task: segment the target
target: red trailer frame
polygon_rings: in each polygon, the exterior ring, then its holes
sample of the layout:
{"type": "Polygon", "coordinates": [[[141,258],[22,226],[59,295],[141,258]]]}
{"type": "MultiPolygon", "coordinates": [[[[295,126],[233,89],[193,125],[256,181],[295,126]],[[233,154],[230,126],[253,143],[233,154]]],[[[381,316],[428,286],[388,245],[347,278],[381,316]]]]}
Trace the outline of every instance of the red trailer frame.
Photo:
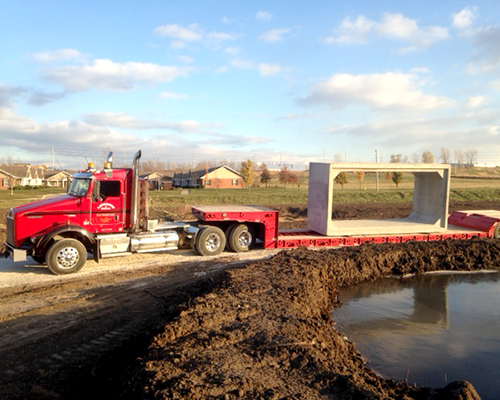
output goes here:
{"type": "Polygon", "coordinates": [[[410,241],[439,241],[449,239],[470,239],[474,237],[485,238],[499,236],[500,224],[500,212],[491,210],[485,211],[455,211],[448,218],[448,229],[438,233],[374,235],[336,236],[325,236],[306,229],[293,229],[278,231],[278,224],[279,212],[274,210],[258,206],[204,206],[192,208],[192,214],[202,222],[212,225],[228,225],[236,223],[243,223],[261,227],[255,230],[258,232],[258,239],[262,241],[265,249],[308,247],[335,247],[360,245],[364,243],[402,243],[410,241]]]}

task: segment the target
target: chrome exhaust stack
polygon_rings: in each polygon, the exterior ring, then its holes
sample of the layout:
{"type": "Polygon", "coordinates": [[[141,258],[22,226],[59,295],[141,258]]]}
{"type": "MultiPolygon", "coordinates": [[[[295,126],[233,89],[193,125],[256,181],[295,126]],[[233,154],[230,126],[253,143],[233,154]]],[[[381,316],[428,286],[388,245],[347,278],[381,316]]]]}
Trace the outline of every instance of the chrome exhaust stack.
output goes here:
{"type": "Polygon", "coordinates": [[[133,163],[132,191],[131,219],[131,231],[134,232],[137,230],[138,220],[137,222],[138,216],[138,193],[139,187],[138,189],[139,173],[139,160],[142,154],[140,149],[134,156],[133,163]]]}

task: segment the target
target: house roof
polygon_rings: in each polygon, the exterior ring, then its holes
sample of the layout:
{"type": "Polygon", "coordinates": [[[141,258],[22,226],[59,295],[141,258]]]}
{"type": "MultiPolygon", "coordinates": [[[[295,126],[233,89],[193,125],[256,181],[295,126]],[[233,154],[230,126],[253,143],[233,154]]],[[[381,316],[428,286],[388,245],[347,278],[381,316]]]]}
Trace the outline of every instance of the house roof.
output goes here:
{"type": "Polygon", "coordinates": [[[66,171],[62,170],[64,171],[45,171],[44,176],[46,180],[54,179],[58,174],[64,175],[67,177],[71,176],[71,174],[66,171]]]}
{"type": "Polygon", "coordinates": [[[182,175],[174,175],[174,177],[190,177],[193,179],[201,179],[205,177],[206,175],[211,174],[211,173],[220,169],[226,169],[239,176],[242,176],[239,172],[232,168],[227,166],[228,165],[221,165],[217,167],[213,167],[206,169],[200,169],[196,171],[190,171],[187,173],[179,173],[182,175]]]}
{"type": "Polygon", "coordinates": [[[4,171],[8,173],[12,176],[16,178],[26,178],[30,176],[30,172],[32,177],[36,174],[40,177],[44,177],[44,173],[43,169],[37,167],[33,167],[30,165],[5,165],[0,168],[4,171]]]}

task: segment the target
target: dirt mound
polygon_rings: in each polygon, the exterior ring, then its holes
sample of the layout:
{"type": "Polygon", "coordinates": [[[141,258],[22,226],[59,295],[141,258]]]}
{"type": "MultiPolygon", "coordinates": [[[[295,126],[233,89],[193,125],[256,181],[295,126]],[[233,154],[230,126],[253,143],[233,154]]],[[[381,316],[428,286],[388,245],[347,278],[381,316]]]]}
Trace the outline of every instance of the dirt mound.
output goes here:
{"type": "Polygon", "coordinates": [[[480,398],[468,382],[454,382],[443,389],[417,388],[406,383],[383,379],[367,368],[362,357],[351,342],[335,329],[335,324],[331,317],[331,310],[342,303],[337,289],[342,286],[395,274],[420,273],[437,270],[460,270],[465,271],[499,267],[500,244],[493,240],[474,240],[377,245],[366,245],[356,248],[330,249],[315,251],[302,248],[290,251],[284,251],[269,259],[244,268],[226,272],[224,277],[213,290],[189,301],[177,317],[155,338],[129,380],[124,396],[133,398],[176,399],[238,398],[251,399],[319,399],[330,398],[473,399],[480,398]]]}

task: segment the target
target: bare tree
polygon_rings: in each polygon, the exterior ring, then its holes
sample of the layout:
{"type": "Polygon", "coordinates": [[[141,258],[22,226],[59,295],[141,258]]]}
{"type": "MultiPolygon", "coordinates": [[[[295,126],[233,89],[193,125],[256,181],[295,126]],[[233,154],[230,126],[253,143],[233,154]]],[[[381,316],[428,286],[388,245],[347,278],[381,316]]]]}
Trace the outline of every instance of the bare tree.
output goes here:
{"type": "Polygon", "coordinates": [[[9,166],[13,165],[17,163],[21,163],[21,161],[19,157],[15,159],[14,157],[10,155],[6,155],[6,156],[1,157],[0,161],[0,165],[5,165],[9,166]]]}
{"type": "Polygon", "coordinates": [[[455,163],[457,164],[459,168],[463,166],[464,164],[464,153],[462,149],[456,149],[454,152],[455,159],[455,163]]]}
{"type": "Polygon", "coordinates": [[[342,155],[340,153],[336,153],[333,155],[334,161],[335,163],[339,163],[342,162],[342,155]]]}
{"type": "Polygon", "coordinates": [[[390,163],[401,163],[402,157],[402,155],[400,154],[392,154],[390,157],[390,163]]]}
{"type": "Polygon", "coordinates": [[[434,157],[431,151],[425,151],[422,155],[422,162],[425,163],[433,163],[434,161],[434,157]]]}
{"type": "Polygon", "coordinates": [[[472,148],[465,151],[464,154],[465,159],[468,165],[472,167],[477,161],[477,156],[478,152],[477,149],[472,148]]]}
{"type": "Polygon", "coordinates": [[[419,163],[420,159],[420,155],[419,157],[418,153],[413,153],[412,156],[412,162],[415,163],[419,163]]]}
{"type": "Polygon", "coordinates": [[[441,146],[440,152],[440,156],[439,158],[441,159],[442,163],[446,164],[449,163],[450,159],[450,152],[448,148],[442,147],[441,146]]]}

